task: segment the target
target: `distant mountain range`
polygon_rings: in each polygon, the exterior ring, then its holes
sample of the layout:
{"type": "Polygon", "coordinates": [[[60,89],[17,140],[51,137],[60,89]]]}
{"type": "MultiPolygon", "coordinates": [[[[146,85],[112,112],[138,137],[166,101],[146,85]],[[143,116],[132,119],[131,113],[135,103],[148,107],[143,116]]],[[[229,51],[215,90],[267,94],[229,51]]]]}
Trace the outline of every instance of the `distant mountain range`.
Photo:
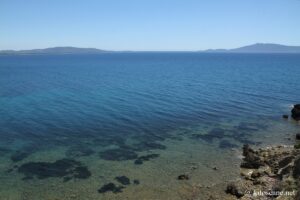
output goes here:
{"type": "Polygon", "coordinates": [[[211,49],[203,51],[202,52],[222,53],[300,53],[300,46],[289,46],[277,44],[265,43],[259,43],[234,49],[211,49]]]}
{"type": "MultiPolygon", "coordinates": [[[[265,43],[259,43],[251,45],[233,49],[210,49],[202,51],[197,51],[199,52],[210,53],[300,53],[300,46],[289,46],[277,44],[265,43]]],[[[55,47],[51,48],[40,49],[26,50],[17,50],[19,51],[11,50],[4,50],[0,51],[0,54],[26,55],[27,54],[47,54],[51,55],[51,54],[55,55],[66,54],[97,54],[102,53],[113,52],[115,51],[110,51],[93,48],[86,48],[66,47],[55,47]]]]}
{"type": "Polygon", "coordinates": [[[68,47],[54,47],[52,48],[39,49],[27,50],[17,50],[19,51],[11,50],[4,50],[0,51],[0,54],[41,54],[82,54],[96,54],[108,52],[110,51],[107,51],[94,48],[86,48],[68,47]]]}

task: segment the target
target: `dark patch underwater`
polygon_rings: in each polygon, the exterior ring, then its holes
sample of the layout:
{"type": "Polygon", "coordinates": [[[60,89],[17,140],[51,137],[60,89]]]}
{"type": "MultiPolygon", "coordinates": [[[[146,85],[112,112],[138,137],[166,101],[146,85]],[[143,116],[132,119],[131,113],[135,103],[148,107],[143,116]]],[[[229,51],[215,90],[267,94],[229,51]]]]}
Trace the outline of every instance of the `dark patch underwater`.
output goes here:
{"type": "Polygon", "coordinates": [[[109,192],[118,193],[122,192],[122,189],[126,188],[122,186],[117,186],[113,183],[109,183],[104,185],[97,191],[100,193],[104,193],[109,192]]]}
{"type": "Polygon", "coordinates": [[[116,179],[116,180],[123,185],[129,185],[130,183],[130,179],[128,177],[124,176],[119,176],[114,178],[116,179]]]}
{"type": "Polygon", "coordinates": [[[63,178],[64,178],[64,181],[73,179],[74,178],[82,179],[86,179],[90,177],[91,173],[86,166],[82,166],[81,162],[75,160],[67,159],[62,159],[54,162],[31,162],[23,164],[18,168],[18,172],[24,174],[24,176],[23,180],[26,180],[31,179],[35,177],[39,179],[44,179],[52,177],[63,178]]]}
{"type": "Polygon", "coordinates": [[[150,155],[141,156],[136,159],[134,163],[135,165],[139,165],[143,164],[144,161],[150,161],[148,160],[153,159],[159,157],[159,154],[148,154],[150,155]]]}

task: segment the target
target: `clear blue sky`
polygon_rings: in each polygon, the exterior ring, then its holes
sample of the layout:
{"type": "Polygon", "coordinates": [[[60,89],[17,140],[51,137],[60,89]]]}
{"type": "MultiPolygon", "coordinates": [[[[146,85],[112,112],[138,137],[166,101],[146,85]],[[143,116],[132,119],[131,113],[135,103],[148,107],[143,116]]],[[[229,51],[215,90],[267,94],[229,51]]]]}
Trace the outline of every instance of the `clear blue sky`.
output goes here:
{"type": "Polygon", "coordinates": [[[200,50],[210,48],[232,48],[259,42],[276,43],[291,45],[300,45],[300,0],[170,0],[0,0],[0,49],[27,49],[60,46],[93,47],[110,50],[200,50]]]}

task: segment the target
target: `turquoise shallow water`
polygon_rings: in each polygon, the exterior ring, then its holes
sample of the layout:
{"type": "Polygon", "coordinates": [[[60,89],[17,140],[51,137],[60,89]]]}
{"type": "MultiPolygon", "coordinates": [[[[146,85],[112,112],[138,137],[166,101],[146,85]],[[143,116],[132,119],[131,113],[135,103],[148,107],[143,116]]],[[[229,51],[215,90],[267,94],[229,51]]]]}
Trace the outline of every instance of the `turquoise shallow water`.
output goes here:
{"type": "Polygon", "coordinates": [[[239,150],[242,144],[262,145],[281,143],[290,144],[289,138],[300,128],[294,121],[281,119],[282,114],[289,113],[291,105],[300,101],[299,94],[300,56],[296,54],[212,54],[190,53],[109,53],[98,55],[48,55],[0,56],[0,182],[0,199],[150,199],[183,198],[191,192],[188,188],[198,185],[212,185],[238,177],[239,150]],[[176,181],[177,176],[183,173],[190,174],[191,179],[187,181],[176,181]],[[217,165],[218,171],[212,170],[217,165]]]}

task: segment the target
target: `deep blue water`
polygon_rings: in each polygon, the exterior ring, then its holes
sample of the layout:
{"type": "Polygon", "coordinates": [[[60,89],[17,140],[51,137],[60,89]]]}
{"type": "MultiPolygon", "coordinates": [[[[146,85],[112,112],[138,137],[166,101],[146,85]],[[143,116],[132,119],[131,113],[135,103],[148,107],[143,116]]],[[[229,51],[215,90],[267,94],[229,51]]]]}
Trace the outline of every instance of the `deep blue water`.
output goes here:
{"type": "MultiPolygon", "coordinates": [[[[12,162],[10,158],[17,152],[24,152],[16,162],[23,162],[38,151],[52,148],[82,146],[86,145],[106,147],[112,144],[123,150],[132,144],[132,139],[135,143],[129,153],[155,149],[169,149],[162,143],[166,139],[180,139],[168,132],[185,127],[204,125],[212,128],[222,122],[273,119],[280,119],[281,115],[289,112],[289,105],[300,102],[299,90],[300,62],[300,54],[217,54],[183,53],[107,53],[99,55],[40,55],[0,56],[0,146],[3,154],[8,158],[8,162],[12,162]]],[[[101,154],[99,159],[122,160],[132,159],[118,155],[110,157],[101,154]]],[[[245,140],[238,140],[241,144],[245,140]]],[[[264,124],[255,128],[261,128],[264,124]]]]}
{"type": "Polygon", "coordinates": [[[0,56],[0,115],[1,119],[0,124],[2,131],[13,132],[18,134],[29,133],[36,135],[45,134],[53,129],[57,131],[81,132],[83,134],[102,134],[107,131],[113,134],[125,134],[129,132],[150,131],[163,128],[175,128],[180,125],[186,125],[202,122],[210,122],[220,118],[247,118],[255,116],[273,116],[282,114],[281,106],[300,101],[299,93],[300,55],[260,54],[211,54],[189,53],[115,53],[111,54],[77,56],[72,55],[52,56],[0,56]]]}

